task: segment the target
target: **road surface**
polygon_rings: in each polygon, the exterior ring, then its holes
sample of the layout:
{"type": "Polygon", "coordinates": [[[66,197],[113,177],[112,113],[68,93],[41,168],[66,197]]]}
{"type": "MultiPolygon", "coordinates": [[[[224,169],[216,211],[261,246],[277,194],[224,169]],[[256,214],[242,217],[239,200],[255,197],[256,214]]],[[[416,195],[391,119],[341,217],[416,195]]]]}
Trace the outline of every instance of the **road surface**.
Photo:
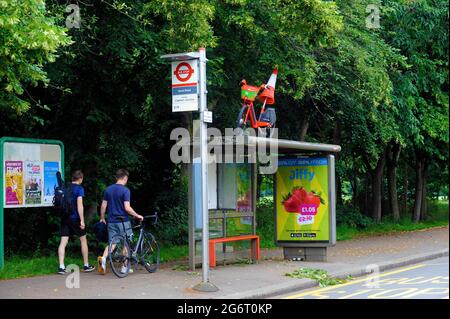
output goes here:
{"type": "Polygon", "coordinates": [[[340,285],[309,289],[304,291],[300,291],[274,297],[272,298],[293,299],[449,299],[449,258],[448,256],[381,273],[377,276],[374,274],[361,278],[357,278],[340,285]]]}

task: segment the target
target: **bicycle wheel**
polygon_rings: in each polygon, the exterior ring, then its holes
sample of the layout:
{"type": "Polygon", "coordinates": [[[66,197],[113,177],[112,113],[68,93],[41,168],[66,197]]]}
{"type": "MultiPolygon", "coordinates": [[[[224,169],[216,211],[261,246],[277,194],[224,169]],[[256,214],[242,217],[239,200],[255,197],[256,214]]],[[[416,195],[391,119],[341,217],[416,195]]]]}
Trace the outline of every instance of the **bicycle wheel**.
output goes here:
{"type": "Polygon", "coordinates": [[[117,277],[122,278],[127,276],[129,272],[131,264],[130,260],[130,256],[131,252],[128,241],[127,241],[125,236],[119,235],[115,235],[112,239],[109,244],[108,255],[110,266],[113,272],[117,277]]]}
{"type": "Polygon", "coordinates": [[[246,114],[247,114],[248,106],[246,105],[244,105],[241,109],[238,116],[236,123],[236,128],[246,129],[247,123],[244,123],[246,114]]]}
{"type": "Polygon", "coordinates": [[[160,254],[159,247],[154,237],[151,233],[144,233],[140,251],[140,260],[143,265],[148,272],[152,273],[156,271],[159,267],[160,259],[160,254]]]}

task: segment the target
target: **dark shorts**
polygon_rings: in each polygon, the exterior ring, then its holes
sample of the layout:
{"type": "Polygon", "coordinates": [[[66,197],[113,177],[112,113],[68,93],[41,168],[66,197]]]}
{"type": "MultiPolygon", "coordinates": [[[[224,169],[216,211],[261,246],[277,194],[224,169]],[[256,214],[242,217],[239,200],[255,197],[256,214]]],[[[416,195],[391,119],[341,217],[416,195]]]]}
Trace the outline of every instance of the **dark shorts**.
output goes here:
{"type": "Polygon", "coordinates": [[[70,219],[63,219],[61,222],[61,231],[60,233],[61,237],[69,237],[74,236],[81,237],[85,235],[86,235],[86,230],[80,228],[80,220],[73,220],[69,218],[70,219]]]}

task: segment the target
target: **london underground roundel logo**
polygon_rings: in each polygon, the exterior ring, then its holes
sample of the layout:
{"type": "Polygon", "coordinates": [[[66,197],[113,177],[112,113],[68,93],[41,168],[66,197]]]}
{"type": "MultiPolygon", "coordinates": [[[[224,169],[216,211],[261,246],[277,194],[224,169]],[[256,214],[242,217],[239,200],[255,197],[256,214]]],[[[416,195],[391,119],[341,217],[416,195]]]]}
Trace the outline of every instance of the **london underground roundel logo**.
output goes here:
{"type": "Polygon", "coordinates": [[[179,64],[178,65],[175,70],[174,73],[177,79],[182,82],[185,82],[189,80],[194,72],[194,70],[188,63],[184,62],[183,62],[179,64]]]}

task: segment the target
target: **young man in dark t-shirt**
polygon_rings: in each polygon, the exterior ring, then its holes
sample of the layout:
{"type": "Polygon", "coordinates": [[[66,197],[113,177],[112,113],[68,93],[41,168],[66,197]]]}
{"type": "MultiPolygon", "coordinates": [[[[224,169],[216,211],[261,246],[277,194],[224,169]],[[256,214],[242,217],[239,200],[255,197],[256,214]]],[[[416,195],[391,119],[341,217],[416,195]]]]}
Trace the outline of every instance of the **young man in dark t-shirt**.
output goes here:
{"type": "Polygon", "coordinates": [[[66,274],[66,271],[64,263],[65,252],[65,248],[68,242],[70,236],[75,236],[79,237],[81,244],[81,250],[84,263],[83,269],[86,273],[95,269],[88,262],[88,249],[84,219],[84,209],[83,205],[84,189],[81,185],[83,181],[83,174],[79,169],[72,174],[72,182],[69,186],[72,192],[72,210],[68,217],[63,217],[61,221],[61,241],[58,249],[59,265],[58,274],[66,274]]]}
{"type": "MultiPolygon", "coordinates": [[[[132,235],[131,223],[130,223],[128,215],[130,215],[139,220],[142,221],[143,217],[134,211],[130,204],[130,190],[125,186],[128,182],[129,172],[124,169],[119,169],[116,173],[116,183],[109,186],[105,190],[101,207],[100,217],[100,221],[108,225],[108,237],[110,243],[114,236],[127,234],[128,236],[132,235]],[[105,212],[107,215],[107,220],[105,220],[105,212]]],[[[104,274],[106,273],[106,259],[108,255],[108,245],[104,251],[104,255],[98,258],[98,269],[99,273],[104,274]]],[[[125,267],[123,267],[121,272],[125,272],[125,267]]]]}

